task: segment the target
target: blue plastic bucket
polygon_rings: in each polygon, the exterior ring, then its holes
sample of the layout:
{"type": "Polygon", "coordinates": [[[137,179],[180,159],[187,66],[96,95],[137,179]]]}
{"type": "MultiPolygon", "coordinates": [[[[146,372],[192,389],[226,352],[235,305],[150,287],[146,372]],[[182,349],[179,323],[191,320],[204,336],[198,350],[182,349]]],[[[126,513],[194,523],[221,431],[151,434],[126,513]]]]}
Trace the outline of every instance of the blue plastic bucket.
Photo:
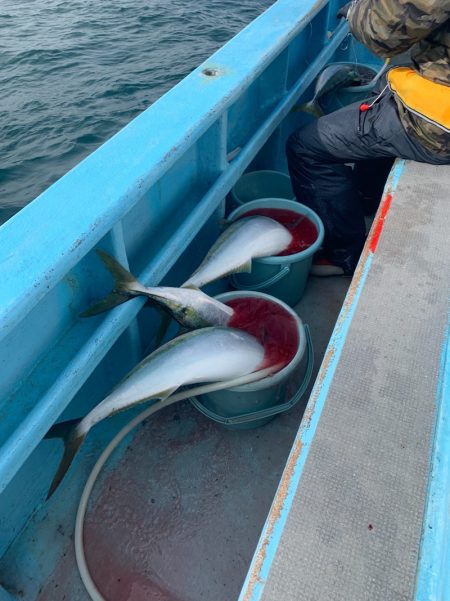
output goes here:
{"type": "Polygon", "coordinates": [[[317,228],[318,234],[316,241],[307,249],[298,253],[285,256],[276,256],[253,259],[251,273],[241,273],[233,275],[230,279],[234,288],[241,290],[263,291],[283,301],[292,307],[299,302],[303,295],[310,270],[313,256],[321,246],[324,235],[324,227],[318,215],[309,208],[295,201],[276,198],[266,198],[247,203],[236,209],[229,216],[230,222],[251,210],[260,208],[286,209],[305,216],[311,220],[317,228]]]}
{"type": "Polygon", "coordinates": [[[313,350],[309,330],[294,311],[283,302],[266,294],[254,292],[231,292],[219,295],[215,298],[224,302],[228,300],[239,298],[263,298],[279,305],[285,309],[296,321],[299,341],[297,351],[290,363],[274,375],[256,382],[233,388],[212,392],[190,400],[196,408],[208,417],[230,429],[246,429],[258,427],[272,420],[277,414],[289,410],[300,400],[307,388],[311,377],[313,366],[313,350]],[[288,385],[291,377],[299,367],[306,352],[306,366],[302,382],[290,399],[286,399],[288,385]]]}
{"type": "Polygon", "coordinates": [[[239,179],[231,190],[230,194],[234,206],[240,206],[248,202],[259,199],[271,197],[295,200],[295,196],[289,176],[284,173],[272,170],[260,170],[246,173],[239,179]]]}
{"type": "MultiPolygon", "coordinates": [[[[358,86],[351,86],[335,90],[321,97],[320,104],[324,114],[328,114],[355,102],[362,102],[370,99],[374,92],[376,85],[370,82],[366,85],[358,86]]],[[[372,64],[363,64],[359,66],[365,67],[373,71],[373,76],[375,77],[380,67],[372,64]]],[[[332,64],[340,64],[345,65],[354,63],[344,62],[334,63],[332,64]]]]}

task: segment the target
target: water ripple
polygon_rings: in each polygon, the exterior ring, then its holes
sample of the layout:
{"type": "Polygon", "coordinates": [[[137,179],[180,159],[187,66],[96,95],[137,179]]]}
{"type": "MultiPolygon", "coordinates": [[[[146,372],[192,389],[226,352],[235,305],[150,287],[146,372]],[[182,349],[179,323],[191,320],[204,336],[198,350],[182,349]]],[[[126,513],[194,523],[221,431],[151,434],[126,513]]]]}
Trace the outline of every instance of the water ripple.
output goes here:
{"type": "Polygon", "coordinates": [[[2,0],[0,7],[0,121],[2,125],[0,140],[0,223],[6,220],[158,98],[271,4],[274,0],[199,0],[193,3],[182,0],[11,0],[2,0]]]}

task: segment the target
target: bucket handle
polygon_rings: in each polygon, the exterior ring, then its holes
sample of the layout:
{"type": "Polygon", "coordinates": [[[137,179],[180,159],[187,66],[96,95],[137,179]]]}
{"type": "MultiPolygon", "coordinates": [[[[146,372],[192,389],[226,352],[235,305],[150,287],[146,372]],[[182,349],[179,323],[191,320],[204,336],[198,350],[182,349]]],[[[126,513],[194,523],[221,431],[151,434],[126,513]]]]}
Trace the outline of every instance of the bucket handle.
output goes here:
{"type": "Polygon", "coordinates": [[[304,326],[306,339],[307,363],[304,379],[302,383],[295,393],[287,402],[263,409],[231,417],[224,417],[205,407],[196,397],[192,397],[190,400],[194,407],[207,417],[215,421],[224,425],[234,425],[246,423],[274,416],[279,413],[286,412],[297,404],[305,392],[309,384],[313,372],[314,358],[313,345],[309,327],[306,323],[304,326]]]}
{"type": "Polygon", "coordinates": [[[285,277],[290,273],[290,265],[286,265],[288,266],[281,267],[279,271],[275,275],[264,281],[256,284],[245,285],[238,282],[237,278],[234,274],[230,276],[231,282],[234,288],[241,290],[258,291],[269,287],[275,284],[285,277]]]}

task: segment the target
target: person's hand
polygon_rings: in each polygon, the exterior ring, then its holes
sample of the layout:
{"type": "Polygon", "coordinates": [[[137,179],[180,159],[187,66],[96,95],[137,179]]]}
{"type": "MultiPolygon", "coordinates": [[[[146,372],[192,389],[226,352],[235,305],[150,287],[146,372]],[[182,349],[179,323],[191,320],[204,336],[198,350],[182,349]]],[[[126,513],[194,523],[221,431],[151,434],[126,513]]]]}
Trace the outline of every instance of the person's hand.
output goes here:
{"type": "Polygon", "coordinates": [[[348,2],[341,7],[337,13],[336,16],[338,19],[341,18],[347,19],[347,16],[350,8],[353,3],[353,1],[349,1],[351,2],[348,2]]]}

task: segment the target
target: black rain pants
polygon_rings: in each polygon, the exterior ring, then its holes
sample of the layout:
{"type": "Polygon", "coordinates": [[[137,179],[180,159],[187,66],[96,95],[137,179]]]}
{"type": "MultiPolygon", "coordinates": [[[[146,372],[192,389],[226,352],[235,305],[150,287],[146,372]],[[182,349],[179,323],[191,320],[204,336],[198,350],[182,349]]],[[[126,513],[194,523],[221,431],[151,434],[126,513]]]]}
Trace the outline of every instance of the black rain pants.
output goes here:
{"type": "Polygon", "coordinates": [[[324,254],[331,262],[343,268],[346,274],[353,273],[365,241],[365,226],[364,215],[374,211],[373,200],[379,201],[385,181],[393,162],[396,157],[434,164],[450,164],[450,156],[442,156],[428,150],[407,133],[401,122],[392,93],[388,92],[367,112],[360,112],[360,103],[353,104],[325,116],[293,133],[288,140],[286,148],[290,175],[297,200],[313,209],[322,219],[325,229],[324,254]],[[372,203],[372,207],[364,206],[364,201],[372,203]],[[345,164],[354,162],[354,168],[345,164]]]}

